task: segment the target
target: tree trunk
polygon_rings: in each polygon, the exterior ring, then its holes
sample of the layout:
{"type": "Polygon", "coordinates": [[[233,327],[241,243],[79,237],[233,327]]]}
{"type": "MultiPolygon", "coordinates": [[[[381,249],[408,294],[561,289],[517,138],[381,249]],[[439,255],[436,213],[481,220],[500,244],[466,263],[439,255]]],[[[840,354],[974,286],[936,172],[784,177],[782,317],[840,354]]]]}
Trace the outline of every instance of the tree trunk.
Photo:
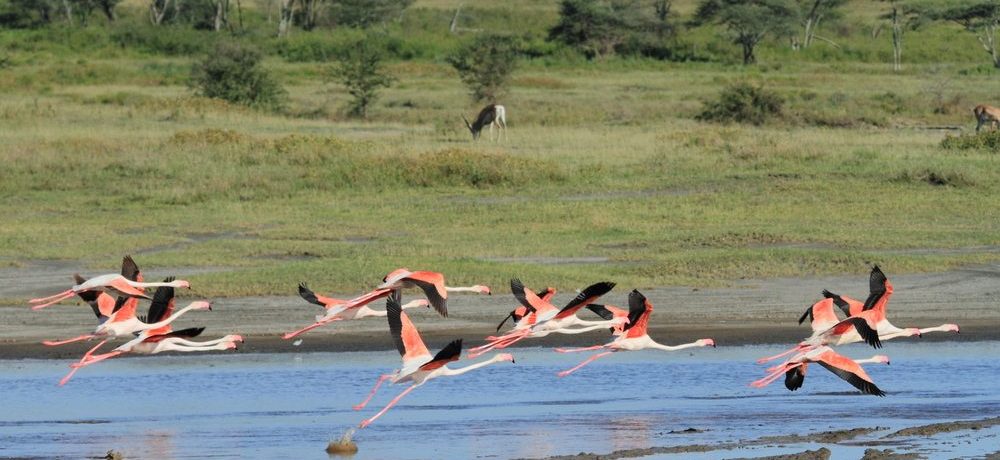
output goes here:
{"type": "Polygon", "coordinates": [[[891,16],[893,32],[892,36],[893,44],[893,59],[894,57],[893,70],[897,72],[901,71],[902,32],[902,26],[900,22],[899,12],[897,7],[893,7],[891,16]]]}
{"type": "Polygon", "coordinates": [[[157,8],[157,1],[153,0],[150,4],[150,16],[151,22],[155,25],[161,25],[166,13],[169,6],[170,0],[165,0],[162,6],[162,10],[157,8]]]}
{"type": "Polygon", "coordinates": [[[63,4],[67,22],[71,27],[73,24],[72,13],[72,9],[69,0],[63,0],[63,4]]]}
{"type": "Polygon", "coordinates": [[[219,32],[222,28],[222,26],[228,23],[227,17],[228,7],[228,0],[216,0],[216,11],[214,21],[214,30],[219,32]]]}
{"type": "Polygon", "coordinates": [[[743,54],[743,64],[746,65],[754,64],[756,62],[756,58],[754,52],[755,44],[748,42],[742,42],[743,54]]]}
{"type": "Polygon", "coordinates": [[[294,0],[281,0],[280,9],[280,15],[278,33],[278,37],[284,37],[288,35],[293,24],[293,8],[294,0]]]}
{"type": "Polygon", "coordinates": [[[101,1],[101,7],[103,12],[106,16],[109,22],[115,22],[117,18],[114,8],[115,4],[108,0],[101,1]]]}

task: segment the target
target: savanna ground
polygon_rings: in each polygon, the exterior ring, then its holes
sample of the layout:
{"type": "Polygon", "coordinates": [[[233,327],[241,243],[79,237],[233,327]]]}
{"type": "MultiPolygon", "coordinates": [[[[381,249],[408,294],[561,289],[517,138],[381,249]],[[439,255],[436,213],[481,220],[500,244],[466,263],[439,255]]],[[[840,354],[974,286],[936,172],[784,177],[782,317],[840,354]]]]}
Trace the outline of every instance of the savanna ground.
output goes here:
{"type": "MultiPolygon", "coordinates": [[[[984,65],[973,36],[953,27],[939,26],[909,34],[913,59],[899,74],[881,59],[891,53],[889,38],[845,38],[864,59],[815,47],[799,56],[775,43],[760,50],[761,64],[748,68],[728,61],[672,63],[640,59],[542,59],[522,61],[507,98],[509,142],[472,142],[460,119],[478,109],[441,56],[390,62],[399,83],[385,91],[366,122],[344,117],[345,92],[325,76],[325,62],[291,62],[272,55],[266,62],[290,92],[285,110],[266,113],[193,96],[185,82],[194,56],[166,56],[139,50],[27,44],[35,36],[4,32],[10,50],[0,75],[0,194],[0,266],[29,269],[49,260],[73,261],[91,274],[113,271],[123,254],[132,254],[148,269],[176,268],[206,297],[290,295],[301,280],[324,292],[354,293],[375,285],[387,271],[400,266],[441,270],[455,286],[485,282],[502,294],[511,275],[539,285],[576,286],[606,278],[628,287],[725,286],[737,279],[851,274],[863,281],[869,263],[880,263],[891,274],[937,271],[998,261],[1000,177],[996,152],[985,150],[945,150],[938,145],[946,134],[973,129],[972,105],[995,102],[996,72],[984,65]],[[729,82],[753,81],[786,97],[783,118],[764,126],[711,124],[693,119],[729,82]]],[[[521,3],[495,6],[498,20],[483,12],[481,25],[501,27],[503,21],[534,27],[556,20],[555,4],[521,3]]],[[[456,2],[417,2],[414,17],[449,20],[456,2]]],[[[737,53],[718,32],[693,32],[717,52],[737,53]]],[[[873,12],[872,2],[858,2],[848,18],[873,12]]],[[[6,295],[0,302],[20,308],[25,297],[6,295]]],[[[693,2],[677,2],[680,13],[693,11],[693,2]]]]}

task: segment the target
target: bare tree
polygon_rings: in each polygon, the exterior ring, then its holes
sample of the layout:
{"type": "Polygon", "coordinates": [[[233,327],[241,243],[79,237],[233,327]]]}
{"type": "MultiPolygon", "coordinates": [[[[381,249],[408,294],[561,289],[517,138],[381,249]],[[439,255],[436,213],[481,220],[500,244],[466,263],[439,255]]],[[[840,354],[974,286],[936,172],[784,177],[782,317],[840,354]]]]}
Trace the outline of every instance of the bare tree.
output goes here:
{"type": "Polygon", "coordinates": [[[294,21],[294,0],[281,0],[280,9],[280,14],[278,32],[278,37],[285,37],[289,33],[294,21]]]}

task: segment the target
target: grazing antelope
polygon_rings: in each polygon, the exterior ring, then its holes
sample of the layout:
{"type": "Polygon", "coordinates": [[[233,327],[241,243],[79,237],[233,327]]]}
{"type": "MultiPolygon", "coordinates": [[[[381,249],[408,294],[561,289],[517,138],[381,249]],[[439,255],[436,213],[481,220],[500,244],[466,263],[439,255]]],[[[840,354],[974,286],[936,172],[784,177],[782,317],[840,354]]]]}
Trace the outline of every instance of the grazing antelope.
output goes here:
{"type": "Polygon", "coordinates": [[[1000,124],[1000,109],[987,105],[979,105],[974,108],[973,112],[977,120],[977,126],[976,131],[979,132],[982,125],[989,123],[991,129],[996,129],[1000,124]]]}
{"type": "Polygon", "coordinates": [[[482,129],[489,124],[490,138],[492,142],[492,134],[495,125],[498,129],[497,140],[499,140],[501,132],[505,140],[507,140],[505,114],[505,109],[503,105],[491,104],[482,109],[477,116],[475,122],[470,124],[463,114],[462,118],[475,139],[479,139],[482,129]]]}

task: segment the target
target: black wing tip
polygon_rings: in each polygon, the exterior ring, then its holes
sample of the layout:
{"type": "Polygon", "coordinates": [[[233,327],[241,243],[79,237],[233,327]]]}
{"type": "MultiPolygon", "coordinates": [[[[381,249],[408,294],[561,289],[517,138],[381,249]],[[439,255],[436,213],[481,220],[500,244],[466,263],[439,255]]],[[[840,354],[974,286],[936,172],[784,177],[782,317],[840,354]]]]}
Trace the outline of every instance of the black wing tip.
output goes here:
{"type": "Polygon", "coordinates": [[[871,280],[877,282],[883,282],[887,280],[886,276],[879,266],[875,264],[872,269],[870,275],[871,280]]]}
{"type": "Polygon", "coordinates": [[[797,323],[801,325],[807,318],[812,319],[812,306],[809,306],[799,319],[797,323]]]}
{"type": "Polygon", "coordinates": [[[822,289],[822,295],[826,298],[831,298],[829,299],[835,298],[840,296],[826,289],[822,289]]]}
{"type": "Polygon", "coordinates": [[[866,343],[874,348],[878,349],[882,348],[882,346],[877,330],[870,327],[865,319],[859,317],[855,317],[849,319],[853,324],[858,333],[866,343]]]}
{"type": "Polygon", "coordinates": [[[596,314],[600,317],[605,320],[609,320],[613,319],[613,313],[609,310],[602,304],[589,304],[585,307],[596,314]]]}
{"type": "Polygon", "coordinates": [[[785,385],[787,389],[791,391],[795,391],[799,389],[803,386],[805,375],[801,371],[801,367],[796,367],[786,372],[785,385]]]}

